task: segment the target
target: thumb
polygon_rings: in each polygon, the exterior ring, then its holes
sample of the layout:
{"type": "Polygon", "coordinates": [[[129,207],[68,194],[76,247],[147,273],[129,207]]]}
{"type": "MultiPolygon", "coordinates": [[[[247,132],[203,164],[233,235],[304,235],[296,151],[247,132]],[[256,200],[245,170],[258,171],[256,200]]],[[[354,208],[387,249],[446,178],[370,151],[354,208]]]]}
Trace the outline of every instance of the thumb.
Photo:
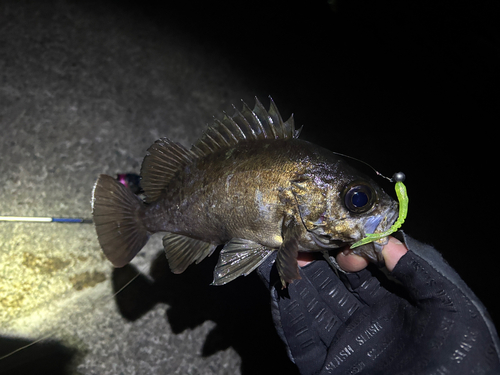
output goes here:
{"type": "Polygon", "coordinates": [[[402,256],[406,254],[408,250],[406,246],[400,241],[394,237],[390,236],[389,238],[389,242],[383,247],[382,254],[384,258],[385,264],[388,270],[392,272],[394,268],[399,261],[402,256]]]}

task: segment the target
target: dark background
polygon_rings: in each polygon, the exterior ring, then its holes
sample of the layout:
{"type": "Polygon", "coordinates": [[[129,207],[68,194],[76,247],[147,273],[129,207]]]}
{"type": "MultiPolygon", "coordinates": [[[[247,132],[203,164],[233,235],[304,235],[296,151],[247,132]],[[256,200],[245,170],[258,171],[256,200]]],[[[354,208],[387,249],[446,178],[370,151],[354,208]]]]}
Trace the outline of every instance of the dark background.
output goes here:
{"type": "MultiPolygon", "coordinates": [[[[496,274],[498,190],[495,180],[500,81],[499,6],[498,1],[352,1],[257,1],[247,2],[212,1],[110,1],[90,2],[68,0],[55,2],[83,8],[87,17],[116,13],[156,26],[155,45],[162,45],[162,29],[170,44],[173,30],[193,44],[181,45],[188,53],[191,47],[205,52],[206,64],[214,64],[222,59],[238,77],[238,82],[220,82],[210,77],[201,77],[199,84],[205,95],[195,101],[188,98],[184,108],[178,106],[177,111],[185,117],[199,105],[204,111],[196,122],[208,122],[207,112],[215,115],[233,103],[238,106],[241,98],[233,96],[236,91],[250,104],[256,95],[267,105],[267,96],[271,95],[285,118],[294,113],[296,124],[305,126],[301,137],[329,149],[364,160],[386,175],[402,170],[407,176],[406,184],[410,199],[409,215],[403,229],[412,236],[435,246],[485,304],[497,325],[500,320],[500,305],[495,301],[499,284],[496,274]],[[225,99],[223,104],[211,105],[210,91],[225,99]]],[[[209,319],[217,322],[219,331],[207,338],[203,356],[232,345],[242,358],[241,372],[245,374],[264,373],[258,358],[252,357],[254,345],[241,338],[257,326],[241,327],[256,316],[268,332],[272,329],[266,317],[266,300],[256,278],[243,279],[222,291],[205,290],[209,265],[200,278],[183,276],[182,291],[172,295],[159,292],[172,282],[169,275],[161,276],[166,265],[156,263],[153,286],[138,281],[135,297],[141,306],[130,311],[125,297],[117,300],[123,316],[132,322],[157,302],[165,302],[171,306],[169,320],[175,333],[209,319]],[[247,304],[248,298],[254,298],[258,307],[247,304]],[[214,303],[220,308],[212,312],[214,303]],[[197,309],[206,313],[192,313],[197,309]]],[[[24,362],[43,357],[47,369],[59,359],[67,363],[73,355],[70,349],[42,345],[24,362]]],[[[40,1],[40,21],[51,27],[61,19],[44,8],[53,2],[40,1]]],[[[267,344],[277,349],[276,363],[268,372],[287,366],[283,351],[272,337],[267,344]]],[[[152,43],[148,33],[131,21],[127,32],[143,39],[145,44],[152,43]]],[[[138,100],[134,105],[148,111],[162,105],[161,99],[155,102],[138,100]]],[[[145,92],[163,77],[153,77],[137,85],[145,92]]],[[[10,7],[34,9],[33,1],[10,2],[10,7]]],[[[115,283],[128,274],[126,270],[113,276],[115,283]]],[[[183,101],[183,83],[179,81],[178,100],[183,101]]],[[[57,84],[63,90],[72,84],[61,79],[57,84]]],[[[195,129],[190,123],[184,132],[191,135],[195,129]]],[[[94,180],[97,171],[91,170],[87,179],[94,180]]],[[[117,44],[126,56],[128,46],[117,44]]],[[[392,184],[384,184],[386,190],[392,192],[392,184]]],[[[10,78],[0,73],[4,84],[10,78]]],[[[95,169],[105,169],[103,160],[95,169]]],[[[117,92],[134,87],[116,88],[117,92]]]]}
{"type": "Polygon", "coordinates": [[[496,273],[496,217],[498,201],[494,178],[497,138],[494,131],[499,125],[500,93],[499,3],[492,1],[467,2],[463,1],[335,1],[333,8],[325,1],[292,2],[286,1],[258,1],[246,4],[217,1],[166,5],[162,1],[140,6],[153,22],[164,23],[166,14],[174,14],[181,28],[203,42],[209,49],[221,50],[246,79],[251,80],[258,96],[271,95],[277,103],[284,117],[293,111],[297,125],[304,125],[302,137],[329,149],[350,155],[368,162],[387,176],[399,170],[406,172],[410,203],[409,215],[403,230],[419,240],[433,244],[488,306],[496,321],[500,318],[500,311],[493,294],[498,284],[493,277],[496,273]]]}

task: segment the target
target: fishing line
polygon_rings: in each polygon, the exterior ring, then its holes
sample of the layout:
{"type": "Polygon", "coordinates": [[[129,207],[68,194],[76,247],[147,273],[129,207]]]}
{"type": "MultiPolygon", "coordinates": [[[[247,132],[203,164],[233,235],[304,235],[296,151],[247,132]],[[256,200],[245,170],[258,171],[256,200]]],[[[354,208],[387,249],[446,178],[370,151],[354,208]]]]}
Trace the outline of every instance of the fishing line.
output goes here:
{"type": "MultiPolygon", "coordinates": [[[[369,167],[379,176],[390,181],[395,183],[396,194],[399,202],[399,216],[395,223],[387,230],[381,233],[375,233],[367,234],[366,237],[350,246],[351,249],[377,240],[386,237],[399,229],[404,222],[407,216],[409,199],[407,194],[406,187],[403,183],[405,179],[404,173],[400,172],[396,173],[390,178],[377,171],[373,166],[366,162],[351,156],[336,152],[334,154],[357,161],[369,167]]],[[[5,222],[31,222],[70,223],[91,224],[93,219],[75,218],[47,217],[5,216],[0,216],[0,221],[5,222]]],[[[55,330],[28,344],[14,350],[0,357],[0,361],[9,357],[19,352],[50,338],[57,333],[57,328],[55,330]]],[[[98,303],[106,304],[110,299],[114,298],[140,276],[144,274],[145,268],[149,265],[145,264],[137,273],[136,275],[117,291],[110,296],[102,298],[104,299],[98,303]]],[[[119,174],[119,181],[125,184],[123,179],[119,174]]],[[[91,304],[88,308],[90,309],[96,305],[91,304]]]]}
{"type": "Polygon", "coordinates": [[[14,350],[0,357],[0,361],[1,361],[15,354],[32,346],[38,343],[47,339],[48,339],[55,334],[55,331],[54,331],[28,344],[14,350]]]}
{"type": "MultiPolygon", "coordinates": [[[[368,163],[364,161],[348,155],[337,152],[333,152],[333,151],[331,152],[337,155],[351,159],[361,163],[367,166],[373,170],[377,175],[390,181],[390,182],[394,182],[393,179],[386,176],[379,172],[372,166],[368,163]]],[[[403,172],[398,172],[401,173],[403,172]]]]}
{"type": "MultiPolygon", "coordinates": [[[[145,274],[145,270],[148,266],[148,264],[144,264],[137,272],[135,276],[130,279],[127,283],[114,293],[112,295],[103,297],[95,303],[91,303],[79,311],[78,314],[82,314],[83,312],[88,311],[95,308],[96,305],[104,305],[114,298],[140,276],[145,274]]],[[[8,353],[4,355],[0,356],[0,361],[1,361],[19,352],[37,344],[51,338],[58,332],[57,328],[39,338],[27,344],[8,353]]],[[[61,306],[60,311],[64,310],[61,306]]],[[[157,257],[161,255],[160,253],[157,257]]]]}
{"type": "MultiPolygon", "coordinates": [[[[93,220],[89,218],[63,217],[53,217],[43,216],[39,217],[17,216],[6,216],[0,215],[0,222],[18,222],[41,223],[57,223],[80,224],[92,224],[93,220]]],[[[126,288],[140,276],[145,274],[145,270],[148,266],[148,263],[140,267],[135,276],[131,278],[128,282],[111,295],[103,297],[95,303],[90,303],[87,307],[82,309],[76,313],[80,314],[93,308],[97,305],[104,305],[114,298],[126,288]]],[[[139,185],[139,177],[134,174],[119,174],[117,178],[122,184],[130,188],[133,192],[137,194],[142,192],[139,185]]],[[[0,361],[1,361],[15,354],[50,338],[54,336],[58,331],[57,328],[35,340],[8,353],[0,356],[0,361]]],[[[162,256],[161,252],[157,257],[162,256]]],[[[60,311],[64,310],[61,306],[60,311]]]]}

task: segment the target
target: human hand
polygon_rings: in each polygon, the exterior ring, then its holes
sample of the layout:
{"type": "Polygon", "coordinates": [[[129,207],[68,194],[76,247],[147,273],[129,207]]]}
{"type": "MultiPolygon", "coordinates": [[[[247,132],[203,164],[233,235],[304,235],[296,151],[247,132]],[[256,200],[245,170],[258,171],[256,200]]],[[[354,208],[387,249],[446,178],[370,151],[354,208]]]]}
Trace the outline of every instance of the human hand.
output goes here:
{"type": "MultiPolygon", "coordinates": [[[[383,248],[382,252],[384,259],[386,268],[392,272],[392,271],[399,260],[408,250],[402,242],[391,236],[387,245],[383,248]]],[[[351,272],[357,272],[367,267],[369,262],[366,259],[351,252],[347,249],[337,255],[336,260],[339,265],[344,271],[351,272]]],[[[310,253],[303,253],[299,255],[298,264],[300,267],[304,267],[314,260],[315,256],[310,253]]]]}
{"type": "Polygon", "coordinates": [[[270,286],[274,321],[279,334],[289,348],[289,356],[296,364],[302,374],[356,373],[383,374],[402,373],[461,373],[499,373],[500,367],[498,335],[482,304],[456,273],[434,249],[403,235],[407,246],[392,240],[385,246],[382,253],[391,277],[397,281],[391,281],[372,265],[366,267],[366,261],[354,255],[339,255],[336,260],[342,268],[357,272],[341,274],[338,278],[325,261],[299,260],[301,280],[296,280],[284,290],[274,287],[273,275],[275,271],[272,262],[263,264],[258,270],[261,277],[270,286]]]}

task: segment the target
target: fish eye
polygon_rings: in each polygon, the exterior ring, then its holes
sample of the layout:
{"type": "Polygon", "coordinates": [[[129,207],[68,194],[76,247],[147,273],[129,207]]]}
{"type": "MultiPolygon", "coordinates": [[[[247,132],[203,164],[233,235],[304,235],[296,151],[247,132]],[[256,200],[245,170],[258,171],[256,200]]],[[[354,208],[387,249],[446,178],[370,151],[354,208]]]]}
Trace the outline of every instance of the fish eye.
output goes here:
{"type": "Polygon", "coordinates": [[[354,213],[362,213],[366,212],[372,208],[374,203],[374,192],[372,188],[368,185],[363,183],[356,182],[349,185],[345,190],[344,201],[346,208],[350,211],[354,213]]]}

